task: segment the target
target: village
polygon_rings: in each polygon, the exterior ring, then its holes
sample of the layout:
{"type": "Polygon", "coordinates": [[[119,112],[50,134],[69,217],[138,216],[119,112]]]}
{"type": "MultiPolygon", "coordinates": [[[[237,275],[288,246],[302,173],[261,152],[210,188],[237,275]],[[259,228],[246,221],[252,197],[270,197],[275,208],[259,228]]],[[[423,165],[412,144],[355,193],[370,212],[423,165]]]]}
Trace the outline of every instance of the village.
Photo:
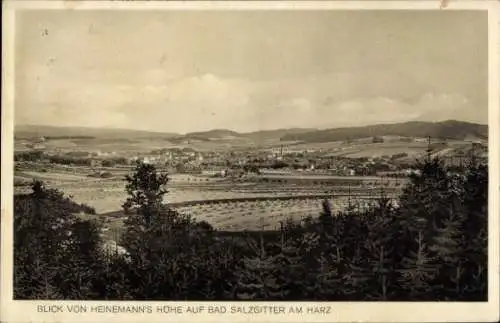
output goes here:
{"type": "MultiPolygon", "coordinates": [[[[153,149],[148,152],[87,150],[65,150],[61,148],[49,149],[46,144],[48,140],[42,137],[23,144],[25,148],[15,152],[15,162],[34,162],[46,164],[64,165],[68,167],[83,166],[97,173],[104,173],[112,169],[130,168],[138,161],[154,164],[158,168],[173,174],[196,174],[215,177],[240,177],[250,174],[295,174],[349,176],[407,176],[413,172],[411,167],[418,156],[411,155],[411,148],[406,151],[396,149],[385,154],[349,156],[346,152],[357,143],[348,143],[323,147],[277,144],[267,147],[246,147],[228,150],[214,149],[195,149],[188,146],[153,149]]],[[[461,143],[462,149],[456,149],[454,145],[442,140],[426,146],[425,138],[410,139],[420,145],[420,157],[427,152],[442,157],[446,163],[459,167],[463,164],[468,156],[473,152],[479,159],[487,153],[487,146],[481,143],[461,143]],[[445,154],[452,150],[454,154],[445,154]]],[[[363,142],[356,144],[363,149],[368,150],[384,144],[384,139],[373,137],[370,142],[363,142]]],[[[409,140],[405,138],[402,143],[408,145],[409,140]]]]}

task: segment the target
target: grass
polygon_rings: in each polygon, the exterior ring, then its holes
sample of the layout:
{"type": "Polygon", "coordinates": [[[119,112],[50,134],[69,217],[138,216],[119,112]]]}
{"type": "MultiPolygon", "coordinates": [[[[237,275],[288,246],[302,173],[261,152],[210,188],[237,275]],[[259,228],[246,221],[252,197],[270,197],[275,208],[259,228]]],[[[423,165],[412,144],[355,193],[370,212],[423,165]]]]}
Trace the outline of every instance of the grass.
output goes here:
{"type": "MultiPolygon", "coordinates": [[[[261,201],[240,203],[231,203],[217,206],[207,210],[203,210],[200,208],[184,208],[179,211],[189,212],[195,219],[210,219],[210,223],[218,230],[225,230],[231,228],[231,230],[257,230],[262,228],[262,226],[269,227],[279,226],[279,221],[285,220],[288,216],[295,220],[299,220],[306,214],[313,214],[318,215],[321,210],[321,200],[311,200],[309,201],[287,201],[284,203],[281,201],[261,201]]],[[[341,210],[347,207],[347,198],[339,198],[331,201],[333,211],[341,210]]],[[[360,207],[367,207],[370,203],[360,203],[360,207]]]]}
{"type": "MultiPolygon", "coordinates": [[[[306,214],[319,214],[321,207],[321,200],[286,200],[278,201],[266,200],[262,201],[239,202],[230,204],[199,205],[181,208],[181,212],[190,214],[195,218],[200,220],[207,219],[216,229],[223,230],[229,228],[236,230],[262,229],[262,225],[269,227],[279,226],[279,221],[290,217],[297,221],[306,214]]],[[[122,204],[126,198],[123,179],[110,179],[88,178],[84,172],[76,173],[69,169],[65,171],[58,169],[50,169],[46,172],[26,171],[16,172],[16,179],[30,181],[33,176],[47,181],[47,186],[60,189],[68,196],[72,196],[75,202],[87,204],[95,208],[98,214],[120,210],[122,204]]],[[[174,176],[168,187],[169,192],[166,199],[169,203],[173,203],[191,200],[246,197],[272,196],[322,193],[326,190],[336,190],[338,186],[328,186],[296,185],[292,186],[276,185],[265,183],[244,186],[213,182],[208,183],[201,181],[187,185],[187,175],[182,176],[174,176]]],[[[99,215],[95,218],[106,220],[105,225],[108,229],[103,235],[110,240],[122,226],[122,219],[110,218],[104,218],[99,215]]],[[[347,203],[345,198],[340,198],[332,201],[332,208],[336,210],[345,207],[347,203]]],[[[373,179],[371,183],[377,184],[373,179]]]]}

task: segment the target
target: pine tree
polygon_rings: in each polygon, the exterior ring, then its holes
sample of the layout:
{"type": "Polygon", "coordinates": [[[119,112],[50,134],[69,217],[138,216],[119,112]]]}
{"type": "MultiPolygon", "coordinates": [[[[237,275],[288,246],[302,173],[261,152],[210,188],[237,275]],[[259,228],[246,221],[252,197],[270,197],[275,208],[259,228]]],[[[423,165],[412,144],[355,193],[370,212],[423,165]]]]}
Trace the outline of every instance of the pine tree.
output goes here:
{"type": "MultiPolygon", "coordinates": [[[[400,207],[395,213],[394,234],[395,238],[394,261],[399,264],[402,270],[416,258],[419,250],[421,258],[426,259],[426,270],[434,270],[433,282],[426,280],[427,284],[437,286],[444,283],[438,276],[438,270],[441,266],[443,260],[439,257],[439,253],[446,249],[445,244],[447,231],[445,228],[451,215],[455,213],[458,200],[456,191],[457,187],[444,166],[442,160],[429,157],[423,161],[417,162],[417,172],[410,177],[410,182],[404,189],[400,201],[400,207]],[[425,248],[421,249],[423,244],[425,248]]],[[[435,293],[436,299],[442,299],[443,295],[435,293]]]]}
{"type": "MultiPolygon", "coordinates": [[[[153,165],[138,163],[132,176],[128,176],[126,189],[129,196],[124,204],[124,208],[130,215],[125,225],[126,229],[122,240],[122,244],[130,254],[131,262],[131,270],[128,279],[131,285],[131,292],[135,299],[164,299],[181,300],[199,298],[201,294],[212,295],[211,287],[215,278],[209,275],[215,273],[209,266],[213,260],[214,254],[209,251],[215,243],[215,239],[212,228],[206,223],[196,223],[193,218],[186,214],[181,214],[171,209],[163,201],[166,191],[165,186],[168,181],[167,175],[158,173],[153,165]]],[[[219,276],[217,284],[221,285],[219,276]]]]}
{"type": "Polygon", "coordinates": [[[14,297],[23,299],[27,298],[32,299],[51,297],[58,297],[63,294],[61,283],[61,266],[64,262],[64,252],[69,233],[75,217],[72,213],[76,205],[64,196],[61,192],[53,189],[47,189],[41,181],[34,181],[32,185],[33,193],[25,195],[15,195],[14,200],[14,297]]]}
{"type": "Polygon", "coordinates": [[[71,233],[64,251],[63,262],[61,270],[61,276],[65,278],[61,283],[65,292],[65,298],[82,300],[99,298],[106,295],[100,294],[98,290],[99,280],[102,276],[102,271],[104,271],[104,259],[101,249],[100,225],[95,221],[76,221],[71,228],[71,233]]]}
{"type": "Polygon", "coordinates": [[[331,218],[332,216],[331,205],[328,199],[324,199],[322,203],[322,211],[319,217],[319,220],[322,221],[323,219],[327,220],[331,218]]]}
{"type": "Polygon", "coordinates": [[[320,296],[317,294],[318,289],[313,286],[317,280],[318,260],[321,255],[320,242],[320,238],[318,234],[314,232],[303,232],[293,236],[288,236],[288,239],[282,243],[280,252],[276,258],[277,265],[279,269],[279,278],[278,282],[285,293],[287,300],[292,300],[315,299],[320,296]]]}
{"type": "Polygon", "coordinates": [[[396,209],[393,204],[391,199],[389,199],[382,188],[379,197],[376,202],[367,212],[367,216],[366,221],[370,229],[366,240],[365,249],[365,257],[369,259],[370,265],[373,269],[374,280],[372,282],[373,289],[371,292],[370,297],[377,300],[387,300],[392,299],[397,292],[396,271],[396,260],[395,246],[397,243],[397,235],[399,228],[396,213],[396,209]]]}
{"type": "Polygon", "coordinates": [[[465,297],[475,300],[483,300],[487,299],[487,283],[488,251],[487,247],[488,229],[488,169],[487,165],[482,165],[472,159],[467,165],[466,173],[464,175],[463,185],[464,187],[462,200],[463,204],[462,214],[463,218],[463,236],[464,270],[463,277],[465,297]]]}
{"type": "MultiPolygon", "coordinates": [[[[148,298],[157,292],[160,287],[153,285],[160,285],[159,281],[153,278],[152,269],[156,263],[153,254],[158,251],[153,247],[159,243],[156,240],[170,233],[172,229],[167,225],[158,225],[161,223],[155,223],[159,217],[159,213],[164,210],[163,199],[168,190],[164,188],[168,181],[168,174],[158,174],[154,165],[149,164],[138,161],[133,174],[126,176],[126,191],[128,196],[123,206],[125,212],[129,217],[124,221],[125,231],[120,242],[130,255],[132,262],[132,272],[129,281],[134,282],[131,292],[138,298],[148,298]]],[[[165,217],[172,218],[169,212],[165,217]]]]}
{"type": "Polygon", "coordinates": [[[417,168],[418,172],[413,174],[410,178],[410,182],[404,190],[400,200],[400,204],[401,214],[406,215],[401,221],[412,221],[411,218],[414,217],[425,219],[427,226],[424,232],[426,242],[434,235],[436,228],[442,225],[443,219],[447,217],[447,211],[442,211],[448,209],[450,186],[449,178],[441,160],[436,158],[422,162],[417,162],[417,168]]]}
{"type": "Polygon", "coordinates": [[[423,234],[420,230],[416,236],[416,249],[410,249],[407,254],[403,259],[400,265],[399,274],[399,283],[404,292],[403,294],[407,300],[416,301],[433,300],[435,292],[440,287],[432,283],[437,274],[437,269],[434,264],[434,260],[429,255],[428,247],[423,238],[423,234]]]}
{"type": "Polygon", "coordinates": [[[444,220],[442,228],[439,228],[434,239],[434,244],[430,246],[430,248],[439,260],[441,264],[438,280],[443,287],[442,293],[452,298],[459,296],[462,292],[462,283],[464,270],[463,245],[461,225],[460,219],[457,214],[450,214],[450,218],[444,220]]]}
{"type": "Polygon", "coordinates": [[[306,285],[306,294],[308,300],[329,301],[336,301],[341,299],[342,295],[341,291],[343,287],[341,278],[339,275],[337,268],[337,263],[332,256],[323,253],[316,257],[317,263],[314,269],[310,268],[307,272],[306,285]]]}
{"type": "Polygon", "coordinates": [[[100,298],[106,300],[130,300],[134,298],[131,292],[132,285],[129,279],[132,276],[130,272],[131,271],[131,267],[124,256],[114,253],[109,253],[104,257],[106,257],[103,264],[104,269],[100,272],[100,276],[98,279],[98,285],[97,289],[100,294],[100,298]]]}
{"type": "Polygon", "coordinates": [[[237,273],[237,278],[236,297],[241,300],[279,300],[285,298],[284,292],[280,287],[277,280],[279,269],[275,256],[268,254],[265,246],[263,237],[261,235],[259,243],[250,239],[246,240],[253,251],[254,255],[250,257],[244,257],[240,268],[237,273]]]}

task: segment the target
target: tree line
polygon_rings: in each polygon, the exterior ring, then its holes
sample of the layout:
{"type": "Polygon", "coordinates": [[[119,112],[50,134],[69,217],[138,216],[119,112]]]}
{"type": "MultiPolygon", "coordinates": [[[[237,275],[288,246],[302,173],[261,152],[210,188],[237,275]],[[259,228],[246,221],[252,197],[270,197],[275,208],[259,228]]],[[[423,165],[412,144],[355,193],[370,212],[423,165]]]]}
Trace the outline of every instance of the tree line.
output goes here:
{"type": "MultiPolygon", "coordinates": [[[[62,155],[48,155],[42,151],[28,151],[24,152],[16,152],[14,155],[14,161],[19,162],[41,162],[45,161],[54,164],[67,165],[88,166],[92,166],[96,158],[90,157],[85,157],[89,155],[89,152],[79,152],[77,155],[75,152],[62,155]]],[[[128,160],[123,157],[108,157],[99,160],[103,167],[112,167],[118,165],[128,165],[128,160]]]]}
{"type": "Polygon", "coordinates": [[[459,173],[448,170],[438,158],[417,161],[414,167],[420,171],[412,174],[398,201],[390,200],[382,190],[377,203],[368,209],[361,209],[351,204],[346,210],[333,212],[327,200],[323,202],[321,213],[300,222],[286,221],[280,231],[227,234],[217,231],[208,223],[174,211],[163,201],[167,192],[168,176],[151,165],[138,162],[125,187],[128,197],[123,205],[126,217],[119,244],[124,250],[104,248],[100,222],[78,219],[61,191],[43,187],[43,183],[34,181],[32,194],[14,196],[14,297],[19,299],[138,300],[313,300],[338,301],[487,301],[487,265],[488,167],[472,161],[459,173]]]}

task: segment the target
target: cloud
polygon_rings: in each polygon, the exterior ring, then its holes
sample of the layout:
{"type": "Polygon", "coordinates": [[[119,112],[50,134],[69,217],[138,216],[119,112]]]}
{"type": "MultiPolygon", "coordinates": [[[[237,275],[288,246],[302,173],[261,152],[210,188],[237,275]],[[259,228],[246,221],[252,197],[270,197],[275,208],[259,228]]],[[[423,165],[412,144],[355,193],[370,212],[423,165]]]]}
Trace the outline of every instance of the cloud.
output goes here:
{"type": "Polygon", "coordinates": [[[129,123],[130,127],[136,127],[139,120],[143,120],[144,124],[163,131],[167,127],[171,127],[171,131],[186,132],[203,129],[234,127],[234,123],[247,121],[253,111],[249,107],[249,96],[246,82],[239,80],[224,80],[212,74],[206,74],[200,76],[178,79],[165,85],[157,86],[148,85],[140,87],[123,88],[122,104],[116,105],[115,109],[129,116],[129,123]]]}
{"type": "Polygon", "coordinates": [[[391,123],[413,121],[438,121],[450,119],[460,119],[464,111],[472,111],[469,101],[464,96],[457,94],[446,94],[424,93],[415,103],[410,103],[400,100],[384,97],[355,98],[347,100],[325,100],[314,101],[306,98],[295,98],[280,103],[277,108],[262,112],[259,118],[259,124],[266,128],[273,128],[274,120],[278,120],[283,127],[314,127],[325,128],[374,124],[381,123],[391,123]]]}
{"type": "Polygon", "coordinates": [[[450,119],[461,119],[464,111],[470,111],[471,107],[467,98],[459,94],[446,94],[424,93],[415,103],[384,97],[378,97],[360,98],[343,101],[333,102],[327,106],[323,107],[318,115],[324,117],[315,121],[317,124],[321,124],[325,127],[329,127],[331,122],[339,126],[362,125],[381,123],[390,123],[412,121],[440,121],[450,119]]]}
{"type": "Polygon", "coordinates": [[[238,106],[243,106],[248,104],[249,97],[244,83],[238,80],[224,80],[212,74],[206,74],[201,76],[188,78],[179,81],[170,85],[166,90],[169,99],[173,102],[177,102],[191,106],[202,105],[206,105],[214,109],[224,109],[223,105],[238,106]]]}
{"type": "MultiPolygon", "coordinates": [[[[254,80],[222,77],[211,73],[186,77],[177,77],[160,70],[147,70],[133,78],[123,78],[120,74],[100,76],[94,71],[81,72],[76,80],[69,78],[67,82],[54,82],[59,79],[58,72],[67,77],[69,72],[55,69],[50,73],[44,68],[37,68],[35,74],[44,78],[45,82],[38,82],[33,78],[25,78],[24,91],[29,91],[29,95],[18,94],[21,98],[16,119],[18,123],[34,123],[89,126],[108,126],[178,132],[184,132],[223,128],[245,131],[291,127],[317,127],[321,128],[419,120],[435,120],[472,118],[481,119],[481,109],[474,109],[470,99],[461,94],[430,91],[416,93],[420,88],[407,88],[400,85],[396,90],[386,85],[369,85],[379,78],[375,71],[366,71],[366,78],[356,79],[352,74],[342,73],[302,78],[290,78],[270,80],[254,80]],[[113,82],[117,78],[122,82],[113,82]]],[[[384,81],[392,77],[385,74],[384,81]]]]}
{"type": "Polygon", "coordinates": [[[16,42],[16,123],[128,127],[154,130],[187,132],[213,128],[230,128],[243,131],[294,126],[333,127],[346,125],[421,119],[450,118],[486,122],[488,66],[487,61],[487,18],[484,13],[458,12],[447,14],[388,12],[374,14],[338,11],[310,12],[154,12],[87,12],[25,11],[16,16],[17,31],[16,42]],[[46,28],[50,34],[41,36],[46,28]]]}

